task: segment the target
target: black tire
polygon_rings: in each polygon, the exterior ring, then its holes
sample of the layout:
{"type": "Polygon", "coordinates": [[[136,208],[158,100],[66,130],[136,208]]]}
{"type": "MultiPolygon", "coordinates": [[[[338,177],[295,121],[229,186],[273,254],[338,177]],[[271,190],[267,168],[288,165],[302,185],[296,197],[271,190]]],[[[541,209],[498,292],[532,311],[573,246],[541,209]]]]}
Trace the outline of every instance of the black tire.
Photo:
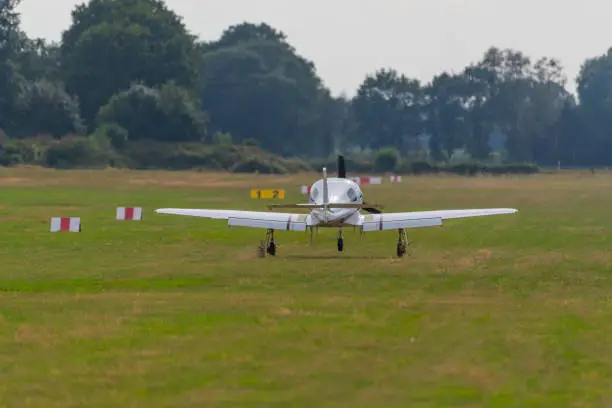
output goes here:
{"type": "Polygon", "coordinates": [[[398,243],[397,246],[396,252],[398,257],[403,257],[403,256],[406,252],[406,248],[400,243],[398,243]]]}
{"type": "Polygon", "coordinates": [[[343,250],[343,239],[338,239],[337,246],[338,252],[342,252],[343,250]]]}
{"type": "Polygon", "coordinates": [[[271,242],[268,247],[267,249],[267,253],[271,255],[271,256],[275,256],[276,254],[276,246],[274,242],[271,242]]]}

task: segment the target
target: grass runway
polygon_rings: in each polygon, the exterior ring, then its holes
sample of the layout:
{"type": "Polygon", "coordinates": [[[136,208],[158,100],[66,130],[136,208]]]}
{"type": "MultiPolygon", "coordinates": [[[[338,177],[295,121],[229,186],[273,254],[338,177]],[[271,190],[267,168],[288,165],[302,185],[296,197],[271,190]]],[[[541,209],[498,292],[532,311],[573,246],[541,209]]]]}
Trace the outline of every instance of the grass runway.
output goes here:
{"type": "Polygon", "coordinates": [[[194,172],[58,171],[33,168],[0,168],[0,407],[386,407],[602,407],[612,405],[612,173],[574,173],[520,177],[404,177],[404,184],[363,185],[365,200],[385,205],[385,211],[497,207],[518,207],[519,214],[446,221],[444,227],[408,230],[411,245],[405,258],[395,258],[396,231],[366,233],[361,244],[358,231],[345,230],[345,253],[336,252],[336,231],[321,229],[311,247],[305,232],[277,232],[278,253],[276,258],[257,259],[257,246],[266,230],[227,227],[226,221],[153,214],[160,207],[262,209],[269,201],[249,199],[249,188],[286,188],[286,202],[305,202],[298,186],[318,179],[318,174],[293,176],[245,176],[194,172]],[[76,216],[82,219],[82,233],[49,233],[49,219],[54,216],[76,216]],[[115,221],[116,206],[143,206],[143,222],[115,221]]]}

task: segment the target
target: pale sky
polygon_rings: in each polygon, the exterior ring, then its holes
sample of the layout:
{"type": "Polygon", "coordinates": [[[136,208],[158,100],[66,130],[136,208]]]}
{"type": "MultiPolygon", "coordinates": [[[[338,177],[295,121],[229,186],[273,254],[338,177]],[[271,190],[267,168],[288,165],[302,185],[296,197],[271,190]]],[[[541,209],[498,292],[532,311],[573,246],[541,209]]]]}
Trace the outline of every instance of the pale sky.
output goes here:
{"type": "MultiPolygon", "coordinates": [[[[255,23],[264,22],[284,32],[299,54],[315,63],[319,75],[336,96],[343,91],[351,97],[366,75],[384,67],[391,67],[411,77],[426,81],[442,71],[459,71],[468,64],[478,60],[489,46],[518,49],[535,59],[542,56],[558,57],[564,65],[570,91],[574,93],[574,80],[583,61],[587,58],[602,54],[612,45],[610,18],[612,3],[606,0],[351,0],[166,0],[167,5],[183,18],[189,30],[204,40],[216,40],[226,27],[246,21],[255,23]]],[[[24,0],[20,7],[23,28],[29,36],[57,40],[71,22],[70,10],[82,0],[24,0]]]]}

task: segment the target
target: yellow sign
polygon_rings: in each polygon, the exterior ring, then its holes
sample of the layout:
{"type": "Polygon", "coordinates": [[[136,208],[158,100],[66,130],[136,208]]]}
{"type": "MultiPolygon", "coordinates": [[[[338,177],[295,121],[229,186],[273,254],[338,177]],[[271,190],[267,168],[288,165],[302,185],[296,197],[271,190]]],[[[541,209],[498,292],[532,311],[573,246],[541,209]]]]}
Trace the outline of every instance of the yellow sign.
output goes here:
{"type": "Polygon", "coordinates": [[[253,189],[250,194],[251,198],[256,199],[284,199],[285,197],[285,190],[265,190],[253,189]]]}

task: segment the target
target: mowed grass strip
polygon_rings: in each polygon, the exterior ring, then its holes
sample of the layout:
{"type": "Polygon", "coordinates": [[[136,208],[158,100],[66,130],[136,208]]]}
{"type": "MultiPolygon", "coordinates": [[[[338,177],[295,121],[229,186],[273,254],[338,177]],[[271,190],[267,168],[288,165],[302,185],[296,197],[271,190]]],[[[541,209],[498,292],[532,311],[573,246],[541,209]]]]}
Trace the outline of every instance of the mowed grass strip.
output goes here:
{"type": "Polygon", "coordinates": [[[286,202],[304,202],[298,187],[317,178],[318,174],[290,176],[245,176],[195,172],[65,171],[19,168],[0,171],[0,405],[21,407],[86,406],[304,406],[341,407],[538,406],[608,406],[612,400],[611,290],[612,175],[606,173],[469,178],[449,177],[404,177],[404,184],[363,186],[366,200],[385,205],[387,211],[515,206],[520,214],[447,221],[442,228],[408,230],[412,244],[405,259],[395,259],[396,232],[366,233],[361,243],[358,231],[345,230],[345,253],[335,251],[335,230],[320,230],[311,247],[305,233],[277,232],[278,257],[257,259],[256,247],[266,231],[227,227],[227,222],[153,214],[158,207],[261,209],[269,202],[249,199],[249,188],[286,188],[286,202]],[[84,227],[81,233],[49,233],[51,216],[80,216],[84,227]],[[116,206],[143,206],[143,222],[115,222],[116,206]]]}

